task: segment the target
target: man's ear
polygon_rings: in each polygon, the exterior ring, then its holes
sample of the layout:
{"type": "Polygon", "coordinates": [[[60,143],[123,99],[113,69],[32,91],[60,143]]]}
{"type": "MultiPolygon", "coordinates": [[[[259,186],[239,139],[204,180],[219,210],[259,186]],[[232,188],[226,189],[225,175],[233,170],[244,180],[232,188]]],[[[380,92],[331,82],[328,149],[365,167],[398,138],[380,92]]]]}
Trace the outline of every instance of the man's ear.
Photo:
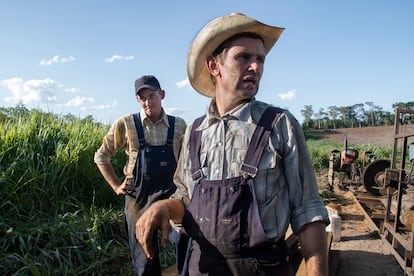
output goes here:
{"type": "Polygon", "coordinates": [[[165,90],[160,90],[159,92],[162,100],[163,99],[165,98],[165,90]]]}
{"type": "Polygon", "coordinates": [[[211,56],[207,58],[206,63],[207,68],[212,75],[216,77],[217,76],[219,75],[219,70],[217,62],[217,58],[211,56]]]}

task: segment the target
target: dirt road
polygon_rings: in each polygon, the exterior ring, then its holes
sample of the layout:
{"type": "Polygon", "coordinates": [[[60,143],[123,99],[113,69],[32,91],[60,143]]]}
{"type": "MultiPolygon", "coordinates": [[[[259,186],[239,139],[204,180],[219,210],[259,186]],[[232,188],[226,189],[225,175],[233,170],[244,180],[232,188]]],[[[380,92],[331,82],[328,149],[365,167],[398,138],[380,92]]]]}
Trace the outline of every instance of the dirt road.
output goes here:
{"type": "Polygon", "coordinates": [[[403,271],[388,247],[383,242],[377,233],[377,229],[368,222],[360,208],[351,198],[350,191],[342,195],[345,201],[341,206],[341,213],[342,223],[341,240],[338,242],[332,242],[331,250],[337,253],[337,266],[336,275],[339,276],[377,276],[384,275],[395,276],[404,275],[403,271]]]}

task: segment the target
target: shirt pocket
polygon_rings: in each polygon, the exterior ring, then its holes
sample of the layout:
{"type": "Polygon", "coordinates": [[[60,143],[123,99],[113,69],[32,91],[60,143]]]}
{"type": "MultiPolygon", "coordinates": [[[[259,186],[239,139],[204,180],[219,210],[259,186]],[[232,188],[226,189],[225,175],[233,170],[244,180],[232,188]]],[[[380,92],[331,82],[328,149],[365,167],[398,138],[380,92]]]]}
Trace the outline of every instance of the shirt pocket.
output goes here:
{"type": "Polygon", "coordinates": [[[266,147],[262,155],[258,168],[258,172],[254,180],[254,187],[256,192],[256,196],[259,206],[264,207],[270,204],[276,198],[277,198],[283,187],[284,180],[279,178],[284,176],[282,174],[283,171],[282,158],[278,151],[270,147],[266,147]]]}
{"type": "Polygon", "coordinates": [[[229,177],[235,177],[240,175],[241,173],[241,166],[244,162],[247,151],[247,149],[243,148],[233,148],[232,150],[230,168],[229,173],[229,177]]]}

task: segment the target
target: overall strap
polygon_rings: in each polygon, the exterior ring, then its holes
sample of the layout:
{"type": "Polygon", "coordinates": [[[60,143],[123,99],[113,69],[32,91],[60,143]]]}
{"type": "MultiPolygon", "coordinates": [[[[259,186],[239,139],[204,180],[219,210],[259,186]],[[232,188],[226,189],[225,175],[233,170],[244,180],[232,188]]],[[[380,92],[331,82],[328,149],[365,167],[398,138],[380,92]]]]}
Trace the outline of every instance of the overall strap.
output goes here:
{"type": "Polygon", "coordinates": [[[283,110],[275,107],[268,106],[262,115],[257,125],[244,160],[244,162],[241,167],[241,171],[249,176],[254,178],[257,174],[259,161],[263,151],[267,143],[271,133],[274,126],[281,114],[283,110]]]}
{"type": "Polygon", "coordinates": [[[199,157],[199,152],[201,144],[201,138],[202,132],[200,131],[195,131],[195,130],[202,122],[206,116],[207,115],[203,115],[195,120],[193,123],[191,130],[189,142],[189,148],[191,163],[192,179],[197,182],[202,179],[203,176],[199,157]]]}
{"type": "Polygon", "coordinates": [[[138,113],[134,113],[133,116],[135,124],[136,129],[138,136],[140,147],[141,149],[144,146],[145,142],[145,138],[143,130],[143,127],[141,121],[140,114],[138,113]]]}
{"type": "MultiPolygon", "coordinates": [[[[138,137],[140,146],[141,147],[146,143],[142,125],[140,115],[139,113],[134,113],[133,116],[138,137]]],[[[173,145],[173,141],[175,122],[175,117],[173,116],[167,115],[168,120],[170,128],[169,126],[168,130],[167,139],[166,145],[173,145]]]]}
{"type": "Polygon", "coordinates": [[[175,128],[175,117],[173,116],[167,115],[168,119],[169,126],[168,131],[167,138],[167,142],[166,144],[171,146],[172,144],[173,146],[174,126],[175,128]]]}

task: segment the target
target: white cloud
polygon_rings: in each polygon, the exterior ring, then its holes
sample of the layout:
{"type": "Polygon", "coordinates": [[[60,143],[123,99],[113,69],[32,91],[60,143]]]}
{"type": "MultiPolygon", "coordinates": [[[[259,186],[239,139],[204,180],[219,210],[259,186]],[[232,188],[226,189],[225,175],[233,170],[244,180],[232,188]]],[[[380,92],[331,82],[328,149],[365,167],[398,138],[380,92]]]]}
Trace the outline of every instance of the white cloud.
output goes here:
{"type": "Polygon", "coordinates": [[[113,56],[109,58],[105,58],[104,62],[111,63],[117,61],[127,60],[131,60],[135,58],[132,56],[127,56],[117,55],[113,55],[113,56]]]}
{"type": "Polygon", "coordinates": [[[57,99],[55,95],[56,91],[59,86],[57,82],[51,79],[35,80],[31,80],[24,82],[21,78],[15,77],[15,78],[3,80],[1,81],[1,85],[11,91],[12,96],[4,98],[5,102],[26,104],[33,103],[51,103],[56,102],[57,99]]]}
{"type": "Polygon", "coordinates": [[[72,62],[76,59],[72,56],[65,58],[61,57],[58,55],[48,60],[44,59],[42,59],[39,65],[40,66],[44,66],[51,65],[55,63],[65,63],[72,62]]]}
{"type": "Polygon", "coordinates": [[[105,110],[114,108],[117,104],[117,102],[116,101],[111,104],[101,105],[92,105],[95,101],[96,100],[92,97],[86,97],[76,96],[65,104],[66,107],[78,107],[82,110],[105,110]]]}
{"type": "Polygon", "coordinates": [[[78,88],[67,88],[63,90],[66,92],[72,93],[76,93],[80,91],[78,88]]]}
{"type": "Polygon", "coordinates": [[[89,106],[88,106],[83,109],[98,110],[102,110],[113,109],[117,104],[117,102],[113,102],[112,104],[103,105],[89,106]]]}
{"type": "Polygon", "coordinates": [[[181,116],[189,111],[184,109],[173,107],[169,107],[171,108],[164,108],[166,112],[166,113],[177,116],[181,116]]]}
{"type": "Polygon", "coordinates": [[[296,98],[296,90],[294,89],[292,90],[291,90],[286,93],[280,93],[277,95],[282,101],[289,100],[294,100],[292,99],[296,98]]]}
{"type": "Polygon", "coordinates": [[[86,97],[76,96],[76,97],[68,101],[65,105],[65,106],[70,107],[79,107],[87,105],[85,104],[90,104],[94,102],[94,98],[92,97],[86,97]]]}
{"type": "Polygon", "coordinates": [[[190,82],[189,82],[188,78],[186,79],[175,83],[175,84],[178,88],[182,88],[185,87],[190,86],[190,82]]]}

